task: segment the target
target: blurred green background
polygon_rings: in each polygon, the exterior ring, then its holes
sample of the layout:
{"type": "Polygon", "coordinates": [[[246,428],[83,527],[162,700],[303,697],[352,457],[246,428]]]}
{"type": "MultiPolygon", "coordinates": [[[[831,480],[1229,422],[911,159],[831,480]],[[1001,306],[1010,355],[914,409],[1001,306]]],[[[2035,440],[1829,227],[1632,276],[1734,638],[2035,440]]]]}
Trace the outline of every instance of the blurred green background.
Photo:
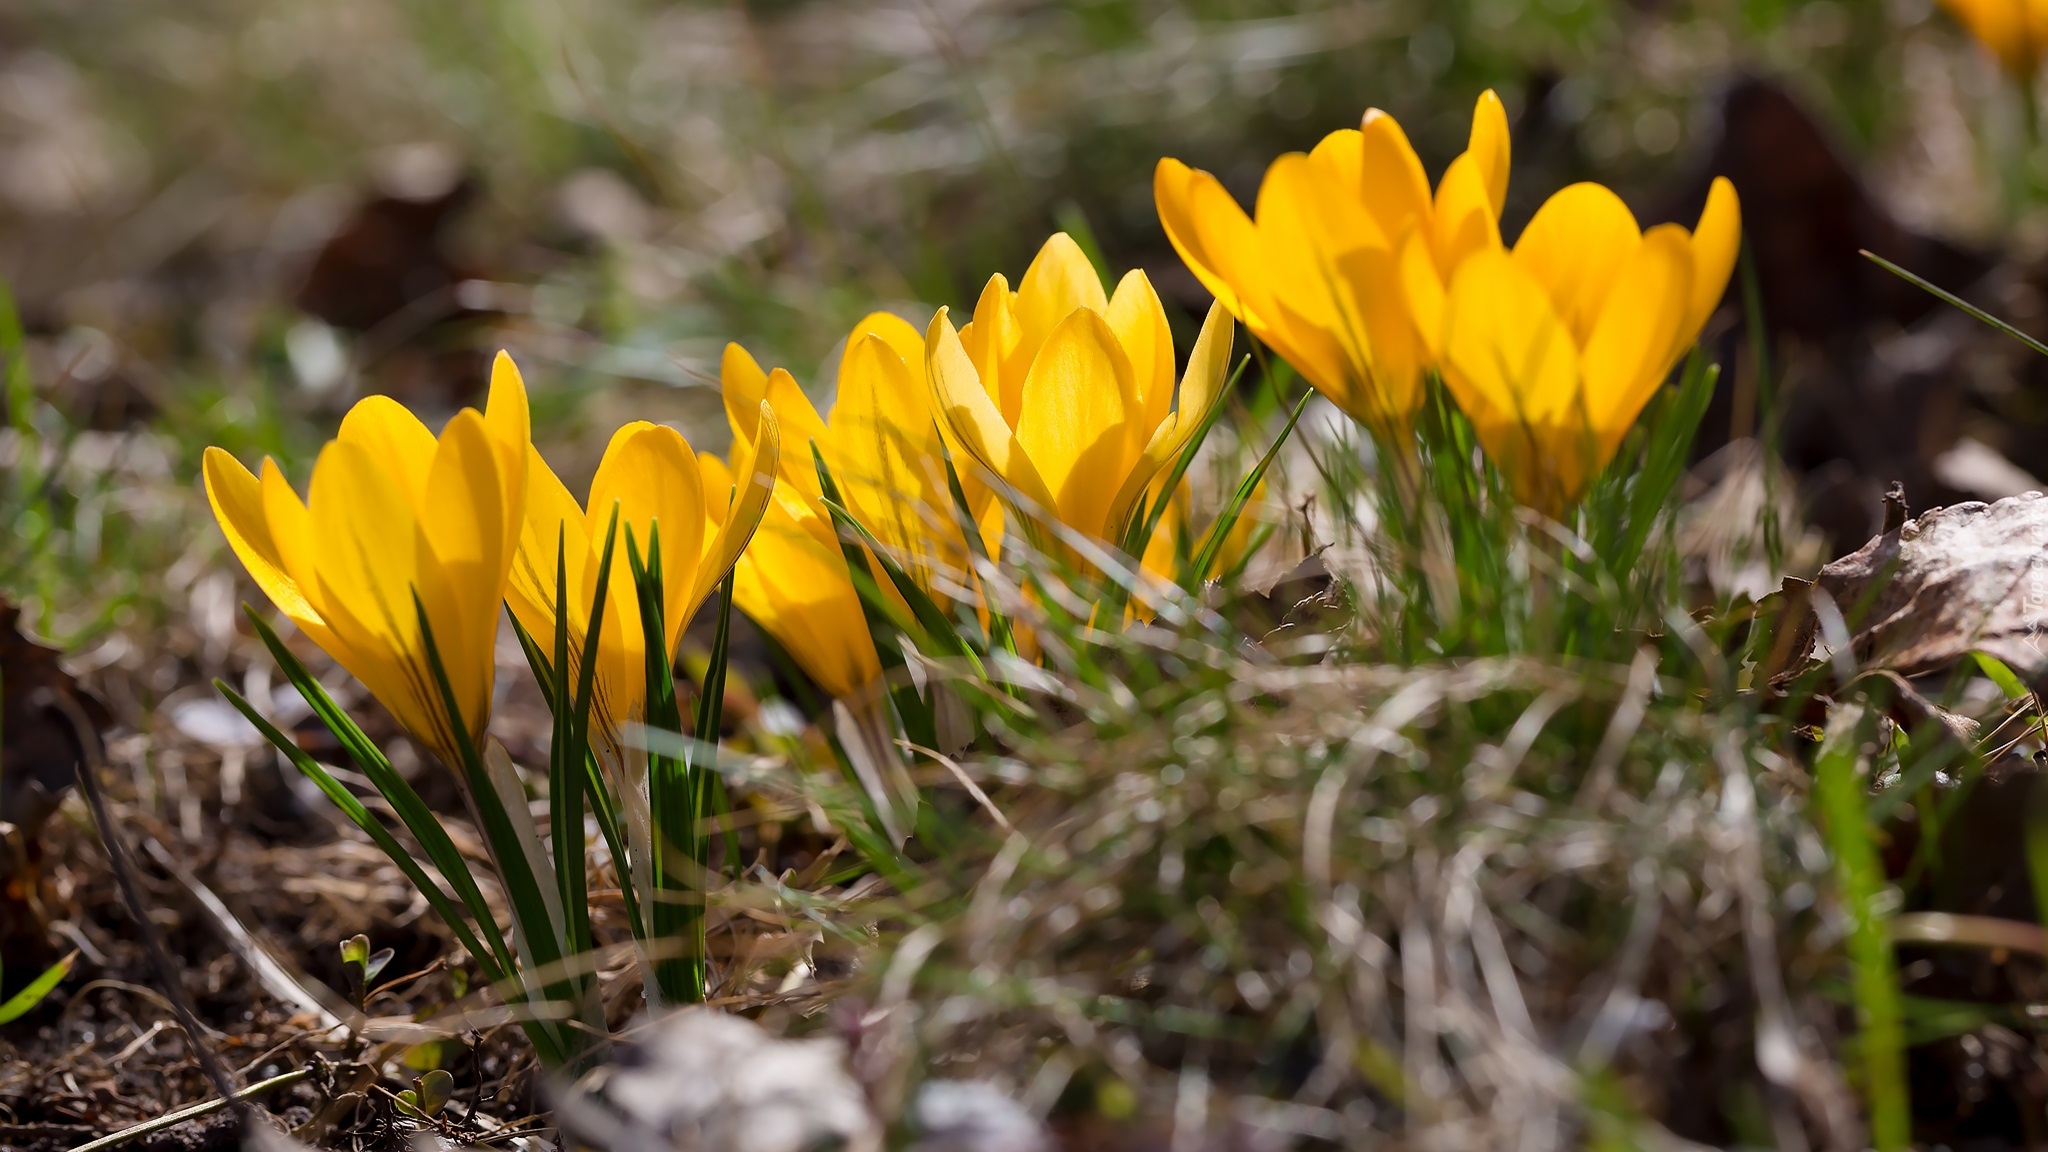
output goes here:
{"type": "Polygon", "coordinates": [[[512,348],[536,390],[537,433],[572,483],[620,419],[677,420],[702,449],[724,447],[714,391],[717,354],[732,339],[821,389],[839,337],[866,310],[968,304],[992,271],[1015,278],[1048,232],[1063,226],[1092,232],[1111,265],[1146,267],[1183,324],[1206,302],[1159,232],[1149,190],[1155,160],[1169,154],[1216,172],[1249,204],[1267,162],[1381,106],[1401,119],[1434,175],[1460,149],[1475,95],[1496,86],[1517,122],[1510,236],[1540,198],[1571,178],[1601,178],[1649,215],[1699,177],[1716,140],[1720,94],[1745,75],[1777,79],[1813,110],[1901,221],[1934,234],[1985,240],[2016,220],[2033,179],[1991,159],[2027,124],[2016,91],[1928,0],[1381,0],[1324,4],[1250,0],[757,0],[751,3],[354,0],[9,0],[0,6],[0,269],[24,324],[1,458],[12,470],[0,578],[51,635],[89,639],[124,621],[232,611],[232,585],[204,591],[220,554],[192,480],[204,444],[278,454],[300,479],[337,414],[360,392],[383,389],[431,414],[473,397],[489,350],[512,348]]]}

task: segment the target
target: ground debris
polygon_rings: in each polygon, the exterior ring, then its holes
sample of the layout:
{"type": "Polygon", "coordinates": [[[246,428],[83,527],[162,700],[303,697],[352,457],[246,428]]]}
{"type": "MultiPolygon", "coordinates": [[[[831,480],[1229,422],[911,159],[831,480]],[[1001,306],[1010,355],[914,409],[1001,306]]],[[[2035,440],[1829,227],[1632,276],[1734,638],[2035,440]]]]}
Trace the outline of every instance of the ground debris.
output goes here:
{"type": "Polygon", "coordinates": [[[34,641],[20,631],[20,609],[0,597],[0,953],[15,987],[30,979],[56,957],[48,933],[49,915],[43,899],[41,830],[74,780],[74,770],[82,755],[77,733],[60,710],[59,698],[72,700],[91,722],[104,728],[108,720],[105,709],[61,667],[57,650],[34,641]]]}
{"type": "Polygon", "coordinates": [[[2037,692],[2048,683],[2048,518],[2048,497],[2030,492],[1993,503],[1970,502],[1929,510],[1822,568],[1815,586],[1830,597],[1850,632],[1858,664],[1887,669],[1909,677],[1944,670],[1974,651],[2000,659],[2037,692]]]}
{"type": "Polygon", "coordinates": [[[0,818],[32,838],[74,780],[74,766],[82,754],[75,732],[57,709],[55,698],[59,693],[77,701],[96,724],[106,725],[106,712],[59,664],[61,653],[22,634],[19,608],[0,597],[0,725],[0,818]]]}
{"type": "Polygon", "coordinates": [[[790,1152],[819,1147],[879,1149],[880,1132],[861,1087],[848,1071],[844,1044],[831,1038],[792,1040],[775,1037],[751,1021],[709,1010],[677,1012],[649,1025],[617,1066],[604,1069],[569,1095],[560,1110],[561,1120],[594,1146],[616,1150],[673,1148],[681,1152],[790,1152]]]}

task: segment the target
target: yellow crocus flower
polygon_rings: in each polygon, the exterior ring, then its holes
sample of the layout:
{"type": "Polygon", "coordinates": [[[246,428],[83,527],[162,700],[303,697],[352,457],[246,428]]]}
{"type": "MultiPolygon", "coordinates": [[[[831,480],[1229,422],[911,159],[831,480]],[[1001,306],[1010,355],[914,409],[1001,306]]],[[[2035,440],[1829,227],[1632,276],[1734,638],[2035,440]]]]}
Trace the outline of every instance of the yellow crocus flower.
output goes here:
{"type": "Polygon", "coordinates": [[[1221,301],[1211,308],[1176,392],[1174,349],[1163,307],[1143,271],[1133,270],[1106,297],[1094,268],[1072,239],[1060,232],[1045,243],[1013,293],[1000,273],[989,280],[969,324],[956,331],[946,309],[939,309],[926,334],[924,354],[933,407],[952,442],[1026,503],[1029,511],[1099,540],[1117,541],[1137,500],[1186,446],[1223,394],[1233,333],[1231,318],[1221,301]]]}
{"type": "Polygon", "coordinates": [[[2044,54],[2048,52],[2048,0],[1942,0],[1943,4],[1976,40],[1995,55],[2005,69],[2022,82],[2031,80],[2038,71],[2044,54]]]}
{"type": "Polygon", "coordinates": [[[1422,375],[1432,360],[1405,302],[1404,279],[1423,273],[1447,283],[1461,262],[1476,252],[1499,248],[1498,219],[1508,186],[1510,143],[1505,110],[1491,89],[1477,100],[1466,151],[1450,164],[1433,195],[1421,162],[1395,119],[1376,108],[1366,112],[1359,129],[1331,132],[1309,153],[1284,154],[1267,169],[1250,218],[1214,176],[1166,157],[1155,172],[1155,201],[1166,234],[1186,264],[1224,306],[1338,407],[1386,436],[1398,438],[1422,403],[1422,375]]]}
{"type": "Polygon", "coordinates": [[[1577,501],[1615,452],[1623,436],[1720,303],[1741,242],[1737,192],[1725,178],[1716,178],[1695,231],[1671,223],[1642,231],[1620,198],[1603,186],[1583,182],[1560,190],[1538,210],[1513,249],[1474,254],[1457,271],[1443,303],[1438,347],[1445,383],[1521,502],[1554,517],[1577,501]]]}
{"type": "MultiPolygon", "coordinates": [[[[871,696],[881,672],[858,596],[847,571],[841,541],[826,508],[810,447],[815,443],[831,470],[845,506],[923,589],[945,604],[938,576],[945,572],[956,589],[964,582],[967,548],[946,476],[943,450],[921,375],[925,345],[914,327],[896,316],[878,312],[863,319],[849,336],[840,360],[836,399],[827,418],[821,417],[790,374],[779,368],[767,373],[738,345],[728,345],[721,367],[722,386],[738,457],[752,443],[740,414],[762,403],[777,412],[788,439],[775,498],[735,576],[735,602],[784,647],[822,689],[835,698],[857,701],[871,696]]],[[[886,578],[874,569],[884,589],[894,593],[886,578]]]]}
{"type": "Polygon", "coordinates": [[[616,753],[622,723],[642,718],[646,681],[645,630],[626,548],[630,536],[644,562],[652,563],[651,543],[658,534],[666,650],[671,654],[697,609],[732,569],[771,502],[781,437],[773,411],[757,404],[747,450],[739,456],[737,474],[750,480],[735,487],[723,465],[709,476],[680,432],[640,420],[616,430],[591,482],[586,505],[579,505],[537,452],[531,452],[524,522],[506,596],[515,618],[549,652],[557,626],[558,575],[565,576],[570,600],[571,674],[579,671],[588,648],[589,619],[607,535],[616,512],[617,526],[601,631],[592,714],[601,745],[616,753]]]}
{"type": "Polygon", "coordinates": [[[461,764],[459,732],[480,743],[489,716],[499,613],[519,535],[530,452],[530,420],[523,382],[508,356],[498,354],[484,414],[466,408],[449,421],[438,439],[402,405],[377,395],[356,403],[316,460],[307,501],[301,502],[273,460],[264,459],[260,479],[219,447],[206,450],[203,469],[209,502],[229,543],[257,583],[287,617],[373,693],[411,733],[449,765],[461,764]],[[449,716],[431,669],[419,621],[424,613],[460,714],[449,716]]]}
{"type": "MultiPolygon", "coordinates": [[[[821,417],[787,370],[764,371],[739,345],[728,345],[721,367],[721,381],[738,457],[751,443],[739,414],[763,402],[781,418],[788,441],[774,498],[734,577],[735,602],[833,699],[847,753],[891,841],[901,843],[913,823],[920,798],[888,726],[880,660],[809,450],[814,445],[829,467],[845,506],[919,585],[942,604],[948,599],[936,577],[949,572],[953,588],[963,586],[967,544],[946,476],[944,453],[921,377],[924,342],[913,327],[894,315],[875,313],[863,319],[850,334],[840,360],[835,401],[828,418],[821,417]]],[[[886,595],[896,595],[880,568],[871,568],[886,595]]],[[[705,457],[707,475],[721,467],[716,457],[705,457]]],[[[985,535],[1000,529],[984,514],[985,535]]]]}

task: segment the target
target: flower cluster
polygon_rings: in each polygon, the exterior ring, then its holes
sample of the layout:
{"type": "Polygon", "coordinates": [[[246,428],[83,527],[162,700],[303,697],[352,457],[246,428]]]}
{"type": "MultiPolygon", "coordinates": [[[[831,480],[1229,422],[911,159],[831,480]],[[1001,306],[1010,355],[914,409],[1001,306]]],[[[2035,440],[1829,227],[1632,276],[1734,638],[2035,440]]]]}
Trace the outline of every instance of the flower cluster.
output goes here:
{"type": "Polygon", "coordinates": [[[1249,218],[1214,177],[1168,158],[1158,164],[1154,193],[1168,236],[1191,270],[1253,333],[1289,360],[1326,397],[1401,449],[1432,372],[1439,373],[1521,501],[1554,517],[1578,500],[1720,302],[1740,244],[1739,210],[1733,185],[1717,177],[1696,229],[1666,224],[1643,231],[1619,196],[1595,183],[1572,184],[1545,201],[1511,249],[1502,243],[1499,219],[1507,196],[1510,148],[1505,112],[1491,90],[1477,101],[1469,143],[1431,193],[1422,165],[1393,117],[1368,110],[1359,129],[1330,133],[1310,154],[1286,154],[1270,165],[1249,218]]]}
{"type": "MultiPolygon", "coordinates": [[[[477,942],[499,971],[538,970],[590,946],[579,853],[586,788],[642,941],[691,921],[680,905],[701,906],[707,773],[632,740],[632,726],[682,727],[672,669],[683,628],[721,587],[851,720],[838,731],[883,840],[899,845],[914,825],[918,791],[897,763],[904,648],[945,635],[963,665],[1039,654],[1029,627],[1011,628],[987,580],[1020,557],[1040,557],[1084,580],[1128,566],[1194,584],[1258,542],[1236,517],[1267,465],[1248,475],[1196,554],[1161,546],[1158,529],[1188,530],[1187,466],[1226,399],[1237,321],[1373,435],[1412,496],[1420,412],[1441,387],[1515,500],[1553,519],[1570,517],[1720,302],[1740,244],[1736,191],[1717,179],[1695,227],[1641,225],[1611,190],[1578,183],[1549,196],[1510,246],[1502,238],[1511,156],[1507,112],[1491,91],[1478,100],[1467,146],[1433,186],[1398,123],[1383,112],[1270,165],[1249,216],[1213,176],[1165,158],[1155,172],[1156,206],[1170,241],[1215,300],[1182,363],[1163,302],[1140,270],[1109,281],[1070,236],[1051,236],[1016,285],[992,275],[964,325],[941,307],[923,329],[887,312],[868,315],[845,340],[832,407],[821,413],[790,374],[729,345],[719,375],[734,446],[727,457],[696,453],[676,430],[640,420],[617,431],[580,503],[533,447],[525,387],[508,356],[497,358],[485,411],[461,411],[437,435],[387,397],[361,400],[319,456],[303,502],[270,459],[254,474],[218,448],[205,454],[206,491],[232,548],[273,603],[463,779],[514,901],[523,956],[477,942]],[[487,737],[501,608],[506,605],[557,717],[550,781],[557,885],[552,887],[516,775],[487,737]],[[668,859],[680,840],[696,875],[668,859]]],[[[354,730],[345,739],[447,873],[461,864],[354,730]]],[[[1095,628],[1152,614],[1121,593],[1068,599],[1095,628]]],[[[699,738],[714,739],[724,666],[716,653],[697,712],[699,738]]],[[[663,969],[665,995],[701,994],[702,967],[663,969]]],[[[497,932],[473,886],[449,876],[485,938],[497,932]]],[[[536,1028],[566,1061],[582,1041],[536,1028]]],[[[272,640],[297,684],[309,679],[272,640]]]]}

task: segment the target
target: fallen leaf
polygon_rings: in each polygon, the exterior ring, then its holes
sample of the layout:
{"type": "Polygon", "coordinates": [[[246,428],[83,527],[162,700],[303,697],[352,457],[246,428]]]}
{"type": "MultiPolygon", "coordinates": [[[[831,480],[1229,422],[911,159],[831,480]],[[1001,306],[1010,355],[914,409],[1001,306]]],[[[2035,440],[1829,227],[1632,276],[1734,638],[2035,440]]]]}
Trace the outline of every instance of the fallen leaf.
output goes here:
{"type": "Polygon", "coordinates": [[[31,839],[74,781],[75,765],[83,754],[78,737],[55,705],[58,693],[76,700],[95,724],[103,728],[110,720],[103,707],[59,665],[60,652],[21,634],[19,608],[0,598],[0,819],[25,831],[31,839]]]}
{"type": "MultiPolygon", "coordinates": [[[[2002,661],[2036,692],[2048,687],[2048,496],[2031,492],[1992,503],[1970,502],[1932,509],[1869,541],[1862,549],[1822,567],[1814,586],[1831,597],[1849,630],[1858,667],[1886,669],[1908,677],[1943,671],[1973,652],[1984,652],[2002,661]]],[[[1809,615],[1804,627],[1814,629],[1817,622],[1809,615]]]]}
{"type": "Polygon", "coordinates": [[[81,688],[59,663],[60,652],[23,636],[19,626],[20,609],[0,598],[0,955],[5,955],[8,973],[21,981],[33,976],[50,958],[46,913],[41,900],[39,832],[75,779],[76,766],[84,753],[79,737],[56,703],[63,696],[75,701],[93,724],[103,729],[110,720],[102,704],[81,688]]]}

